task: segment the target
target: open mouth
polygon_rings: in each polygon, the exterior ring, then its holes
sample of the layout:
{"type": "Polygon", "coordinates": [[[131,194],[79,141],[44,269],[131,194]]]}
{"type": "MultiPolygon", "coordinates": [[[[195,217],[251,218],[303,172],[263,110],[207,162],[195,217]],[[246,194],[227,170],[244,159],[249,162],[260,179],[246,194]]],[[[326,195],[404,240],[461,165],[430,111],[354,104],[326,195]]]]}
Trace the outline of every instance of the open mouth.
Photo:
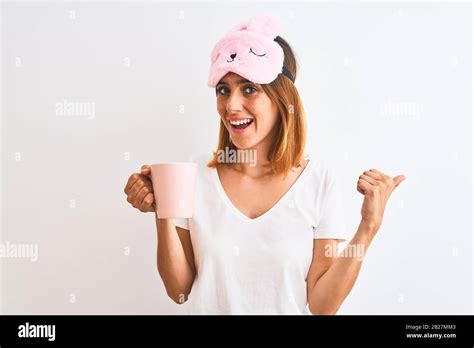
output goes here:
{"type": "Polygon", "coordinates": [[[246,119],[248,120],[235,121],[237,122],[231,121],[229,122],[232,127],[232,128],[241,130],[246,128],[253,123],[253,119],[246,119]]]}

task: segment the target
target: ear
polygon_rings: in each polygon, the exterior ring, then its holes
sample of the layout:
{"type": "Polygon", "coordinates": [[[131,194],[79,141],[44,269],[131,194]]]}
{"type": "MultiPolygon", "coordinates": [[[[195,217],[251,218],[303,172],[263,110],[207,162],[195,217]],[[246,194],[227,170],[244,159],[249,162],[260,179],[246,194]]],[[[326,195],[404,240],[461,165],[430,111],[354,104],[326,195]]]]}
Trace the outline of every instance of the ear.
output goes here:
{"type": "Polygon", "coordinates": [[[247,28],[248,24],[246,23],[241,23],[239,24],[234,26],[229,32],[234,32],[243,30],[247,30],[247,28]]]}
{"type": "Polygon", "coordinates": [[[211,53],[211,61],[212,63],[216,61],[219,55],[219,53],[220,45],[214,47],[211,53]]]}
{"type": "Polygon", "coordinates": [[[275,16],[267,15],[263,15],[254,18],[249,22],[248,26],[248,30],[251,31],[258,32],[268,37],[273,40],[280,32],[281,27],[280,18],[275,16]]]}

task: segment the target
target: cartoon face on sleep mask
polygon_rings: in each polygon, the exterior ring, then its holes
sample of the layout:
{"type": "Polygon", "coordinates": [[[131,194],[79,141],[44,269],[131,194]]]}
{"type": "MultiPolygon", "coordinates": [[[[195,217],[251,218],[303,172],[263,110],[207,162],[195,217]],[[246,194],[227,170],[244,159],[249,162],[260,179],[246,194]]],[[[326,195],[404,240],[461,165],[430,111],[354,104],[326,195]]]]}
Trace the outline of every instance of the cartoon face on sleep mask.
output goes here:
{"type": "Polygon", "coordinates": [[[248,23],[239,24],[229,31],[214,47],[211,54],[211,67],[208,82],[208,86],[214,88],[223,77],[229,72],[233,72],[241,76],[254,83],[261,84],[267,84],[275,80],[280,73],[282,73],[294,82],[294,79],[289,71],[283,66],[284,58],[284,53],[282,48],[274,39],[277,37],[280,30],[280,21],[278,17],[270,16],[260,16],[254,18],[248,23]]]}

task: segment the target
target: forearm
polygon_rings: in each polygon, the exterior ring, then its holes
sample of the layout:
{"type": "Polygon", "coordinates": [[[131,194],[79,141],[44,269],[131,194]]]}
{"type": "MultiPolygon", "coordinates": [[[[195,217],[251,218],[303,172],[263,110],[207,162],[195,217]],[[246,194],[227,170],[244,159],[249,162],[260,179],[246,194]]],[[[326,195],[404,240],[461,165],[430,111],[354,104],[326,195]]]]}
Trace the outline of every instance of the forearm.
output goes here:
{"type": "Polygon", "coordinates": [[[358,276],[363,260],[363,258],[376,232],[377,228],[361,222],[355,235],[328,270],[318,279],[309,292],[308,301],[310,311],[314,314],[335,314],[353,287],[358,276]]]}
{"type": "Polygon", "coordinates": [[[187,297],[191,290],[194,279],[194,273],[186,259],[185,253],[180,239],[177,232],[173,219],[158,219],[155,213],[155,218],[157,230],[157,265],[158,271],[162,279],[168,294],[175,302],[182,303],[186,301],[187,297]]]}

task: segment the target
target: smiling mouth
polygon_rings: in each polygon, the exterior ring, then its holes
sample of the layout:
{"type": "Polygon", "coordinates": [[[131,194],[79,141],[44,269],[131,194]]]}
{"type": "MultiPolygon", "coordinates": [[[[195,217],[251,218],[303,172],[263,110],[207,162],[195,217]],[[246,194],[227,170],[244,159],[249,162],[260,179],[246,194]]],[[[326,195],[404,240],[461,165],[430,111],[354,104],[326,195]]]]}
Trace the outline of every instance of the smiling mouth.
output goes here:
{"type": "Polygon", "coordinates": [[[246,128],[253,123],[253,120],[250,120],[250,122],[243,124],[238,125],[234,125],[230,123],[228,124],[230,124],[232,128],[237,129],[244,129],[246,128]]]}

